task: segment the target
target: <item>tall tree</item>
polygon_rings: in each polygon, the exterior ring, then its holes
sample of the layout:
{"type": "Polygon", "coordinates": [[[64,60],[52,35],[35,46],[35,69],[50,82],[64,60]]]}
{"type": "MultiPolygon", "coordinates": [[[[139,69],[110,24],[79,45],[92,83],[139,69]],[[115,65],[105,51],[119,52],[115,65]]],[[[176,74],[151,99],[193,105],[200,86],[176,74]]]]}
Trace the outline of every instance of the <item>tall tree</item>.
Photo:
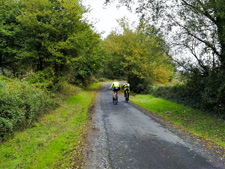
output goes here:
{"type": "Polygon", "coordinates": [[[20,39],[21,26],[20,25],[16,18],[20,13],[19,10],[19,6],[11,1],[1,0],[0,3],[0,66],[0,70],[2,74],[6,74],[8,69],[9,70],[13,71],[11,72],[16,72],[17,67],[16,62],[19,60],[15,57],[19,50],[21,42],[20,39]]]}
{"type": "Polygon", "coordinates": [[[70,1],[61,1],[39,0],[30,1],[28,0],[23,0],[19,2],[22,4],[21,14],[18,19],[24,28],[24,36],[23,51],[20,55],[24,62],[28,61],[32,63],[36,68],[36,70],[42,70],[46,67],[49,66],[53,67],[56,73],[62,72],[65,66],[72,57],[77,57],[77,51],[75,46],[76,44],[71,42],[74,35],[80,31],[86,25],[83,25],[81,20],[83,12],[84,12],[76,0],[70,1]],[[73,54],[73,56],[70,55],[73,54]]]}
{"type": "Polygon", "coordinates": [[[100,45],[100,36],[92,30],[92,25],[87,23],[83,18],[83,14],[88,11],[80,4],[79,0],[32,0],[34,1],[26,0],[14,1],[2,0],[0,5],[1,9],[0,14],[0,18],[2,18],[0,28],[1,41],[0,48],[0,67],[3,71],[6,67],[8,68],[15,69],[15,65],[10,64],[16,62],[18,68],[17,71],[25,74],[27,70],[38,71],[42,71],[47,68],[54,71],[54,76],[64,76],[70,74],[74,79],[81,78],[81,81],[92,76],[101,67],[99,59],[100,45]]]}
{"type": "Polygon", "coordinates": [[[120,77],[121,74],[127,77],[129,82],[134,86],[141,85],[142,84],[142,88],[139,90],[143,90],[152,82],[158,82],[163,83],[167,82],[173,73],[173,68],[172,63],[166,49],[165,43],[157,33],[157,30],[152,26],[148,24],[143,22],[134,30],[130,29],[128,22],[123,18],[120,23],[120,24],[123,29],[123,34],[118,34],[115,32],[111,33],[109,37],[105,41],[105,45],[104,49],[111,59],[109,60],[108,64],[115,74],[115,75],[120,77]]]}

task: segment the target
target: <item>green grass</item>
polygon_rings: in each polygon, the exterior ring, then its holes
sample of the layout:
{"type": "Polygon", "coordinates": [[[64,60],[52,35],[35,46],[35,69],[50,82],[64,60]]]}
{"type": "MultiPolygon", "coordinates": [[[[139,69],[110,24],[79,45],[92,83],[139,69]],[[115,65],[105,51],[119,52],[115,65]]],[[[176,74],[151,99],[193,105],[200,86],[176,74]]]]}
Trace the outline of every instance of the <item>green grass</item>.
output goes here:
{"type": "MultiPolygon", "coordinates": [[[[86,127],[87,119],[87,114],[89,107],[93,105],[93,101],[95,97],[95,91],[81,91],[80,93],[72,97],[65,102],[56,110],[47,114],[40,119],[39,122],[34,123],[32,128],[28,128],[22,132],[16,132],[13,138],[7,141],[0,144],[0,168],[5,168],[9,169],[20,168],[30,169],[41,168],[39,169],[48,168],[60,168],[73,167],[77,165],[75,159],[80,158],[81,141],[80,141],[86,127]]],[[[94,84],[95,89],[99,88],[100,84],[94,84]]]]}
{"type": "Polygon", "coordinates": [[[211,114],[205,113],[195,109],[178,104],[175,103],[170,101],[159,98],[154,97],[150,95],[137,95],[135,96],[131,96],[130,100],[134,103],[142,107],[155,113],[168,119],[177,124],[184,126],[184,127],[200,136],[204,136],[207,139],[209,139],[213,141],[219,145],[225,147],[225,121],[220,118],[215,116],[211,114]]]}
{"type": "Polygon", "coordinates": [[[88,89],[86,90],[95,90],[99,89],[99,85],[100,87],[103,82],[99,82],[97,83],[92,84],[86,88],[88,89]]]}

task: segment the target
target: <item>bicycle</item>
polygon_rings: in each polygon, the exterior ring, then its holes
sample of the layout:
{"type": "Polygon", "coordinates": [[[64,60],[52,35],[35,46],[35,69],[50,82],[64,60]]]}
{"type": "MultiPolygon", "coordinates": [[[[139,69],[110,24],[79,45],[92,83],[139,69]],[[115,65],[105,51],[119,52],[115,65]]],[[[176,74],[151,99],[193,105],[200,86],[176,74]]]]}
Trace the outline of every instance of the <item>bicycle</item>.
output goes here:
{"type": "MultiPolygon", "coordinates": [[[[121,89],[118,87],[114,87],[113,89],[113,93],[114,91],[115,93],[113,97],[113,103],[116,105],[118,102],[118,91],[121,89]]],[[[112,90],[111,87],[110,90],[112,90]]]]}
{"type": "Polygon", "coordinates": [[[115,95],[114,97],[113,95],[113,103],[116,105],[118,102],[118,94],[116,90],[115,95]]]}
{"type": "Polygon", "coordinates": [[[129,95],[128,90],[127,88],[125,91],[125,100],[128,104],[129,99],[129,95]]]}

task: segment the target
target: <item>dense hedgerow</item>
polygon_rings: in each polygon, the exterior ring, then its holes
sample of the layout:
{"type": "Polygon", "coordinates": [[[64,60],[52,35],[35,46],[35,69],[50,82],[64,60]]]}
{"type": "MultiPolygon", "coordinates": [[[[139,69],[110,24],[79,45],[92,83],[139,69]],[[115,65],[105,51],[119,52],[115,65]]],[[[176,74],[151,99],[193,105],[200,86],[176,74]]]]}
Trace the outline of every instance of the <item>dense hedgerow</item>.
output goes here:
{"type": "Polygon", "coordinates": [[[191,106],[196,108],[200,106],[199,103],[199,97],[196,96],[194,91],[184,83],[177,83],[173,84],[159,85],[153,86],[149,86],[148,90],[148,94],[149,93],[157,97],[159,97],[170,100],[175,101],[175,102],[191,106]]]}
{"type": "Polygon", "coordinates": [[[148,93],[154,95],[154,96],[163,98],[174,101],[181,104],[187,105],[191,107],[196,108],[210,112],[215,113],[213,114],[225,115],[225,83],[222,78],[214,78],[207,77],[203,78],[193,78],[188,81],[189,82],[184,83],[180,83],[164,85],[153,86],[149,86],[148,91],[148,93]]]}
{"type": "Polygon", "coordinates": [[[58,103],[54,99],[49,96],[47,92],[38,88],[34,87],[26,82],[22,82],[18,80],[9,79],[3,76],[0,76],[0,140],[4,139],[7,135],[11,134],[15,130],[22,129],[22,128],[30,126],[33,121],[37,119],[37,117],[43,114],[56,107],[58,103]]]}

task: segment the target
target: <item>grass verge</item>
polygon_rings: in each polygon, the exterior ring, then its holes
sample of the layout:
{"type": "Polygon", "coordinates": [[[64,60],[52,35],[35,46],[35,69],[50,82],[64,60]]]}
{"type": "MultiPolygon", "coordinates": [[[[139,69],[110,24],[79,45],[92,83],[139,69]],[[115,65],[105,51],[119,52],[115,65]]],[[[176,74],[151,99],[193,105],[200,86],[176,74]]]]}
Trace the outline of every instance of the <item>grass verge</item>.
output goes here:
{"type": "Polygon", "coordinates": [[[45,115],[37,122],[33,124],[32,128],[27,129],[22,132],[16,132],[13,138],[5,142],[1,143],[0,148],[0,168],[5,168],[9,169],[18,168],[33,168],[72,168],[77,167],[82,159],[82,145],[84,144],[82,139],[85,131],[87,127],[87,116],[89,108],[93,106],[93,102],[95,98],[96,89],[100,88],[100,82],[90,87],[91,90],[82,91],[78,94],[72,97],[65,102],[57,109],[55,111],[45,115]]]}
{"type": "Polygon", "coordinates": [[[193,132],[197,135],[207,140],[210,140],[214,142],[220,146],[224,149],[225,147],[225,121],[222,119],[218,117],[211,114],[208,114],[198,110],[178,104],[175,103],[170,101],[159,98],[154,97],[150,95],[138,95],[134,96],[131,96],[130,100],[137,105],[153,112],[179,125],[184,127],[189,130],[193,132]]]}

